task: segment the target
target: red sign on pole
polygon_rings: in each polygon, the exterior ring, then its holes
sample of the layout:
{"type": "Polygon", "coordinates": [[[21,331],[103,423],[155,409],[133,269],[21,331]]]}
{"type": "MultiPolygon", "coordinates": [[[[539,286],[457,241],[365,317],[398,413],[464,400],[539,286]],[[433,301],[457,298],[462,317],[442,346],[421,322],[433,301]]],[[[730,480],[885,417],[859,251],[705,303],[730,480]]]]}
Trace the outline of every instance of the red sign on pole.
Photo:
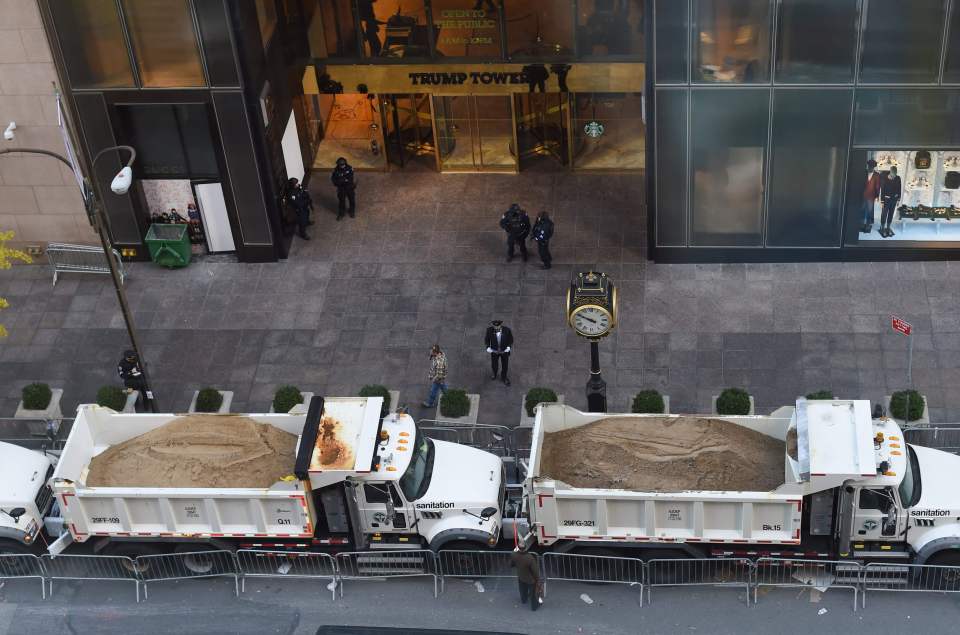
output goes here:
{"type": "Polygon", "coordinates": [[[911,335],[912,329],[912,325],[902,319],[895,316],[891,316],[891,323],[893,330],[908,336],[911,335]]]}

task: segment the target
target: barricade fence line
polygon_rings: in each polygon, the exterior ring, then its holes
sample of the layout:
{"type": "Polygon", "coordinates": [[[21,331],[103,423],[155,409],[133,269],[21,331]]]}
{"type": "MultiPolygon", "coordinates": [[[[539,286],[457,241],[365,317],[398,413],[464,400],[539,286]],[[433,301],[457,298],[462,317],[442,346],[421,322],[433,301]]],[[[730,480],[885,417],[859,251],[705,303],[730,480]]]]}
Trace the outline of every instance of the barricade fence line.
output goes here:
{"type": "Polygon", "coordinates": [[[205,551],[181,552],[140,556],[136,558],[136,568],[143,584],[145,597],[148,597],[148,583],[155,582],[216,577],[233,577],[235,585],[235,595],[239,596],[239,578],[237,562],[232,551],[224,550],[203,550],[205,551]]]}
{"type": "Polygon", "coordinates": [[[53,580],[92,580],[134,582],[138,603],[140,598],[140,586],[143,581],[139,576],[138,566],[135,560],[126,556],[104,555],[57,555],[45,554],[40,557],[40,564],[51,595],[53,594],[53,580]]]}
{"type": "Polygon", "coordinates": [[[634,558],[628,558],[547,552],[542,557],[542,574],[545,589],[548,580],[625,584],[632,586],[639,586],[640,594],[640,606],[643,606],[643,590],[645,578],[645,566],[642,560],[634,558]]]}
{"type": "Polygon", "coordinates": [[[270,578],[329,579],[331,583],[328,587],[332,594],[332,599],[336,599],[337,586],[339,586],[339,573],[335,558],[325,553],[274,551],[246,550],[241,549],[236,552],[237,569],[240,576],[240,591],[245,593],[245,582],[248,577],[270,578]]]}
{"type": "Polygon", "coordinates": [[[868,563],[862,569],[863,608],[866,603],[866,591],[880,592],[889,591],[941,593],[960,593],[960,567],[929,565],[877,563],[868,563]]]}
{"type": "Polygon", "coordinates": [[[648,603],[652,601],[652,587],[699,586],[744,588],[745,593],[745,602],[749,606],[755,570],[753,563],[748,558],[718,558],[714,559],[650,559],[645,564],[648,603]]]}
{"type": "Polygon", "coordinates": [[[438,597],[439,576],[435,552],[428,550],[413,550],[346,552],[337,554],[336,561],[339,574],[341,598],[345,580],[382,579],[406,577],[429,577],[433,578],[434,598],[438,597]]]}
{"type": "Polygon", "coordinates": [[[459,550],[441,550],[435,555],[438,562],[441,590],[445,590],[445,578],[516,578],[516,571],[511,562],[512,551],[481,551],[459,550]]]}
{"type": "Polygon", "coordinates": [[[837,561],[794,559],[758,558],[754,566],[754,603],[757,603],[757,592],[760,586],[779,587],[794,587],[819,589],[840,588],[852,589],[854,595],[853,602],[854,611],[857,611],[857,602],[861,587],[862,565],[852,561],[837,561]]]}
{"type": "MultiPolygon", "coordinates": [[[[109,264],[102,246],[81,245],[58,243],[49,243],[46,250],[48,260],[53,269],[53,285],[55,286],[61,273],[89,273],[110,274],[109,264]]],[[[115,261],[115,265],[122,285],[126,274],[120,254],[117,250],[111,248],[111,255],[115,261]]]]}
{"type": "Polygon", "coordinates": [[[0,580],[33,579],[39,579],[41,583],[42,598],[46,600],[46,581],[40,560],[40,558],[32,554],[12,554],[0,554],[0,580]]]}

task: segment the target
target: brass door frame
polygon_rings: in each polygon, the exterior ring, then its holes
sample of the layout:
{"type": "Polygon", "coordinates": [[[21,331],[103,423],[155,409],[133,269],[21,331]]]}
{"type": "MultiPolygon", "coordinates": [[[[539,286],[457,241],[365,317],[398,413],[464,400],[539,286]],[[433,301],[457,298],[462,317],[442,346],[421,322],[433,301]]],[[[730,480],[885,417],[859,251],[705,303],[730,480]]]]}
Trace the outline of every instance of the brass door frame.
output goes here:
{"type": "MultiPolygon", "coordinates": [[[[384,152],[387,153],[387,119],[388,115],[386,111],[388,100],[392,100],[390,106],[393,111],[397,110],[395,100],[400,97],[409,97],[418,128],[422,127],[420,121],[420,112],[417,106],[416,96],[421,95],[428,101],[429,109],[430,125],[433,137],[433,151],[434,163],[433,167],[435,171],[440,172],[439,153],[437,139],[437,131],[432,96],[428,93],[389,93],[378,96],[378,100],[383,106],[381,116],[383,134],[384,152]]],[[[387,154],[386,161],[388,171],[404,170],[405,165],[393,165],[387,154]]],[[[399,151],[403,154],[404,150],[401,146],[399,151]]],[[[399,134],[399,125],[395,133],[399,134]]]]}
{"type": "MultiPolygon", "coordinates": [[[[566,150],[564,154],[565,163],[558,166],[561,170],[570,170],[572,167],[573,156],[572,149],[572,120],[571,93],[552,93],[560,96],[559,108],[561,113],[561,124],[564,129],[563,135],[565,139],[566,150]]],[[[516,105],[517,101],[530,93],[522,94],[518,93],[513,95],[514,115],[514,127],[515,145],[517,150],[518,172],[520,168],[519,163],[522,159],[519,146],[519,136],[517,129],[521,123],[519,116],[516,111],[516,105]]]]}
{"type": "Polygon", "coordinates": [[[437,154],[437,163],[439,172],[458,173],[519,173],[519,155],[516,128],[516,112],[514,100],[512,94],[494,95],[471,95],[440,93],[434,93],[431,98],[431,111],[433,115],[435,145],[437,154]],[[439,153],[440,142],[438,137],[434,103],[434,99],[442,99],[446,97],[466,97],[469,101],[468,109],[470,126],[471,155],[473,167],[445,167],[439,153]],[[479,118],[476,103],[476,97],[507,97],[510,105],[510,113],[512,145],[514,161],[511,167],[485,167],[482,158],[482,137],[479,131],[479,118]],[[480,147],[480,158],[477,160],[476,149],[480,147]],[[474,130],[476,130],[476,142],[474,138],[474,130]]]}

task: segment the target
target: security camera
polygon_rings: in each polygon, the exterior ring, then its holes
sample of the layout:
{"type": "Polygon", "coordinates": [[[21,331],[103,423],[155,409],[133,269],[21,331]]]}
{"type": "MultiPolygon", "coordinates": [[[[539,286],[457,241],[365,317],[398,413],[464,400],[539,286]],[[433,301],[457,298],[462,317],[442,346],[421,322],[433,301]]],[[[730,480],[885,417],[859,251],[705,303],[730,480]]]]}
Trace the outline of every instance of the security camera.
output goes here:
{"type": "Polygon", "coordinates": [[[17,128],[16,122],[11,121],[8,126],[5,130],[3,135],[5,140],[10,141],[14,140],[15,136],[14,132],[17,128]]]}
{"type": "Polygon", "coordinates": [[[126,194],[131,186],[133,177],[132,170],[129,166],[121,169],[114,178],[111,183],[111,189],[115,194],[120,195],[126,194]]]}

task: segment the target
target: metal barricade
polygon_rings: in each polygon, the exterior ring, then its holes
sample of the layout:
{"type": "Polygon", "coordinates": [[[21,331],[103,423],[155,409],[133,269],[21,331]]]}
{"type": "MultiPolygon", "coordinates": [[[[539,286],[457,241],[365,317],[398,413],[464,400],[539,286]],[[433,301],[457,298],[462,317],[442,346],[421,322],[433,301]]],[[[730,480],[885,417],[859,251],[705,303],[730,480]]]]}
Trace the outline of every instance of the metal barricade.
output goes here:
{"type": "Polygon", "coordinates": [[[567,581],[625,584],[631,586],[638,586],[640,591],[640,606],[643,606],[643,589],[645,581],[643,562],[639,559],[577,554],[547,553],[542,556],[544,580],[567,581]]]}
{"type": "Polygon", "coordinates": [[[54,580],[91,580],[133,582],[136,590],[136,596],[138,603],[140,598],[139,592],[141,580],[138,574],[138,565],[135,560],[124,556],[94,555],[57,555],[45,554],[40,557],[40,562],[44,577],[49,584],[50,593],[52,596],[54,580]]]}
{"type": "Polygon", "coordinates": [[[388,551],[347,552],[337,554],[336,561],[340,579],[340,590],[342,598],[344,580],[382,579],[408,577],[433,577],[434,597],[438,597],[438,582],[439,576],[435,554],[429,550],[398,550],[388,551]]]}
{"type": "Polygon", "coordinates": [[[717,558],[715,559],[652,559],[647,561],[647,572],[646,581],[648,602],[652,600],[652,587],[689,586],[702,586],[744,588],[746,603],[749,607],[750,593],[753,580],[753,563],[747,558],[717,558]]]}
{"type": "Polygon", "coordinates": [[[960,454],[960,425],[947,425],[939,424],[935,426],[925,426],[907,427],[902,430],[906,442],[913,444],[937,449],[955,454],[960,454]]]}
{"type": "Polygon", "coordinates": [[[516,578],[516,570],[512,567],[510,558],[513,551],[442,550],[435,555],[438,562],[441,584],[441,590],[445,588],[445,577],[472,578],[516,578]]]}
{"type": "Polygon", "coordinates": [[[0,580],[30,579],[35,578],[41,580],[42,598],[46,599],[46,586],[43,572],[39,558],[32,554],[0,554],[0,580]]]}
{"type": "MultiPolygon", "coordinates": [[[[59,274],[67,272],[74,273],[89,273],[110,274],[110,269],[101,246],[79,245],[59,243],[49,243],[46,250],[48,259],[53,269],[53,286],[57,283],[59,274]]],[[[117,250],[111,249],[119,276],[122,284],[126,274],[120,254],[117,250]]]]}
{"type": "Polygon", "coordinates": [[[512,445],[512,429],[503,426],[482,424],[458,425],[447,422],[435,422],[431,420],[421,420],[417,425],[425,436],[438,440],[453,442],[484,450],[499,456],[514,456],[514,451],[512,445]]]}
{"type": "Polygon", "coordinates": [[[138,556],[135,562],[144,586],[144,596],[148,597],[147,589],[148,583],[155,582],[217,577],[233,577],[235,584],[235,594],[239,597],[239,576],[235,559],[232,552],[225,550],[206,550],[200,551],[138,556]]]}
{"type": "Polygon", "coordinates": [[[273,578],[301,578],[331,580],[328,587],[332,594],[332,599],[336,599],[337,580],[338,576],[336,561],[332,555],[322,553],[273,551],[247,550],[237,550],[236,557],[241,583],[240,590],[245,593],[245,582],[248,577],[273,578]]]}
{"type": "Polygon", "coordinates": [[[779,587],[794,587],[819,589],[844,588],[852,590],[854,594],[853,610],[857,611],[857,597],[861,583],[862,566],[857,563],[849,561],[828,561],[796,559],[790,560],[771,558],[759,558],[756,562],[754,577],[754,603],[757,603],[757,592],[760,586],[779,587]]]}
{"type": "Polygon", "coordinates": [[[862,604],[865,608],[867,591],[896,591],[913,592],[956,593],[960,592],[960,567],[932,565],[921,565],[874,563],[869,563],[862,570],[863,597],[862,604]]]}

